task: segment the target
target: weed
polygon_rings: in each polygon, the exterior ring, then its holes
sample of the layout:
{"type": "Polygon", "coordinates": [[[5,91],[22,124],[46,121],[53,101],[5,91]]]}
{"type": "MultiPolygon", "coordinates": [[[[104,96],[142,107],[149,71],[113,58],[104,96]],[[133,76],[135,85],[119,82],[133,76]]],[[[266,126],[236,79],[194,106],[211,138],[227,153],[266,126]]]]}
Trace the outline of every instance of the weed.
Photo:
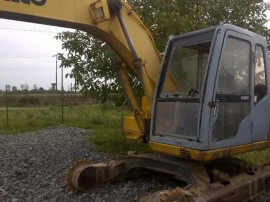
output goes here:
{"type": "Polygon", "coordinates": [[[29,120],[33,119],[34,115],[33,113],[26,113],[26,119],[31,119],[29,120]]]}
{"type": "Polygon", "coordinates": [[[258,165],[259,166],[267,164],[269,164],[270,160],[270,148],[267,148],[259,151],[255,151],[241,154],[234,156],[240,159],[244,160],[252,164],[258,165]]]}

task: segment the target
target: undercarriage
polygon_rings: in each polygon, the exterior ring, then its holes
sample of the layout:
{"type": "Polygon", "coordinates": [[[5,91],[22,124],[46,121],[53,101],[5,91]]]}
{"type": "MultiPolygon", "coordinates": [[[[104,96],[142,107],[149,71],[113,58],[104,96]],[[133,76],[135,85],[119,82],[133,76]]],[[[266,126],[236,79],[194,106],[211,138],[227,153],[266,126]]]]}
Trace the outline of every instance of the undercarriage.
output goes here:
{"type": "Polygon", "coordinates": [[[90,192],[94,189],[108,183],[133,177],[135,175],[142,175],[151,172],[156,172],[165,173],[172,176],[176,179],[183,182],[184,187],[179,187],[169,190],[160,191],[146,196],[140,199],[141,202],[172,201],[197,201],[205,202],[224,201],[228,202],[235,201],[246,201],[251,199],[260,194],[270,187],[270,166],[266,165],[262,167],[257,167],[237,158],[227,158],[205,163],[197,162],[176,157],[153,153],[154,154],[131,155],[123,159],[100,163],[93,164],[89,161],[85,160],[81,160],[74,163],[70,168],[67,174],[66,182],[69,190],[83,192],[90,192]]]}

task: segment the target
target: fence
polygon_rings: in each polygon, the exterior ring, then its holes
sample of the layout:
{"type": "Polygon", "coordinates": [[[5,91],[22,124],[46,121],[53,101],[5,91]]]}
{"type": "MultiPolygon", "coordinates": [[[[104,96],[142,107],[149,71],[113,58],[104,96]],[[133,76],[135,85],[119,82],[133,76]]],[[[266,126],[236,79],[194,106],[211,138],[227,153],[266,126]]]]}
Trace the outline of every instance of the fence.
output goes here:
{"type": "Polygon", "coordinates": [[[94,104],[94,101],[80,93],[71,92],[49,91],[34,91],[36,90],[28,91],[9,91],[7,90],[0,92],[0,101],[1,121],[0,126],[8,128],[12,126],[14,121],[17,121],[15,116],[20,112],[25,111],[26,118],[32,117],[29,112],[34,113],[41,113],[45,119],[50,112],[54,113],[54,121],[53,125],[61,124],[65,124],[65,116],[67,116],[68,109],[74,107],[85,107],[94,104]]]}

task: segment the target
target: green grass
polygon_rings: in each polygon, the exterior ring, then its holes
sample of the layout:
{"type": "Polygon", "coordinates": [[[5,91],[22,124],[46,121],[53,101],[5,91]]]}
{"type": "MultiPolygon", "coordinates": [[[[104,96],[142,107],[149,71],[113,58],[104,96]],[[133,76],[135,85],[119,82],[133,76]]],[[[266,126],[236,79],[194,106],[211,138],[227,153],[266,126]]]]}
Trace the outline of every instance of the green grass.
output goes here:
{"type": "Polygon", "coordinates": [[[32,131],[38,130],[49,126],[58,125],[61,123],[60,114],[60,109],[58,108],[50,108],[46,109],[38,109],[16,110],[10,110],[9,113],[9,127],[7,127],[6,115],[6,111],[0,111],[0,134],[13,134],[32,131]]]}
{"type": "MultiPolygon", "coordinates": [[[[64,125],[69,126],[91,129],[92,133],[87,139],[96,145],[96,150],[111,154],[125,154],[129,151],[136,151],[140,153],[151,152],[150,147],[146,144],[139,140],[133,140],[125,138],[122,134],[121,127],[121,112],[120,110],[110,106],[93,105],[88,107],[74,107],[64,108],[64,125]]],[[[60,125],[61,123],[61,108],[51,107],[47,109],[9,110],[9,128],[6,127],[6,115],[5,111],[0,111],[0,134],[15,134],[19,133],[39,130],[49,126],[60,125]]]]}
{"type": "Polygon", "coordinates": [[[266,149],[258,151],[249,152],[241,154],[234,156],[240,159],[244,160],[252,164],[254,164],[260,166],[270,163],[270,148],[266,148],[266,149]]]}

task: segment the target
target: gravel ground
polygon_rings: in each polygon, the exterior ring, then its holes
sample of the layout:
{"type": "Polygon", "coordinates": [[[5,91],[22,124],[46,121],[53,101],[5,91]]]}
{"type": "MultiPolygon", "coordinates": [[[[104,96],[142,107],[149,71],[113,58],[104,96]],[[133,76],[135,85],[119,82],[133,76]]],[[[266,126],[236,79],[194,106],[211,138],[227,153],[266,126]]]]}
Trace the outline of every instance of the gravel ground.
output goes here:
{"type": "Polygon", "coordinates": [[[94,162],[106,161],[111,158],[94,150],[94,145],[85,140],[86,136],[91,135],[89,130],[67,127],[50,127],[40,131],[15,135],[0,135],[0,201],[20,202],[21,201],[34,201],[38,202],[45,201],[70,201],[74,202],[79,201],[81,202],[86,201],[138,201],[139,198],[150,192],[176,187],[180,183],[167,176],[154,174],[146,176],[137,177],[127,181],[112,183],[96,190],[92,193],[76,194],[67,191],[64,182],[66,171],[73,162],[79,159],[88,159],[94,162]]]}

